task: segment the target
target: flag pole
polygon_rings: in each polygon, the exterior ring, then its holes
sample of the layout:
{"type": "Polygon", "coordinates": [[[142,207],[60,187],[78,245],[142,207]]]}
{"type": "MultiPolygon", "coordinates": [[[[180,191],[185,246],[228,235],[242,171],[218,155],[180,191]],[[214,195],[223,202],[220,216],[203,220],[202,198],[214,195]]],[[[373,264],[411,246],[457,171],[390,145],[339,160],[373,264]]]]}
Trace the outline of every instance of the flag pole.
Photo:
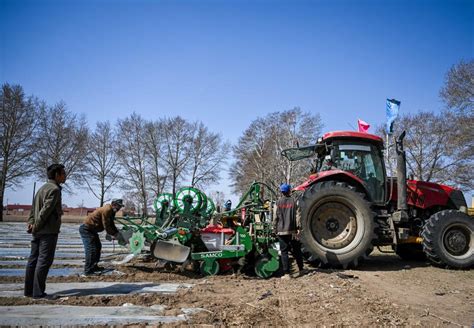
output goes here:
{"type": "Polygon", "coordinates": [[[386,133],[386,165],[389,167],[390,171],[390,175],[392,175],[392,168],[389,162],[389,135],[390,134],[386,133]]]}

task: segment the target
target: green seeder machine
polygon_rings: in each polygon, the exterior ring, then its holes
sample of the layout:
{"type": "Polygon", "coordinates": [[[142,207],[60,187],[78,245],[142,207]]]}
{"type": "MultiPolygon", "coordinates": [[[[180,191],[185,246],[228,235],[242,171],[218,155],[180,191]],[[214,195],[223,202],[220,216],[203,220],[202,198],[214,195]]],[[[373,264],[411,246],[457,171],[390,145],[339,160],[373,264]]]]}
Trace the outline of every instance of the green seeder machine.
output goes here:
{"type": "Polygon", "coordinates": [[[278,242],[272,234],[272,216],[275,193],[266,184],[255,182],[250,187],[235,208],[228,211],[216,213],[214,203],[201,191],[195,188],[183,188],[178,191],[175,198],[169,193],[160,194],[154,201],[156,216],[154,224],[143,218],[118,218],[117,221],[123,224],[123,236],[129,237],[130,251],[135,254],[140,253],[146,244],[150,244],[150,252],[155,258],[176,263],[183,263],[187,261],[197,261],[202,275],[214,275],[237,266],[251,268],[260,278],[267,278],[273,275],[279,268],[278,242]],[[270,199],[263,199],[263,187],[270,195],[270,199]],[[211,220],[217,224],[210,224],[211,220]]]}

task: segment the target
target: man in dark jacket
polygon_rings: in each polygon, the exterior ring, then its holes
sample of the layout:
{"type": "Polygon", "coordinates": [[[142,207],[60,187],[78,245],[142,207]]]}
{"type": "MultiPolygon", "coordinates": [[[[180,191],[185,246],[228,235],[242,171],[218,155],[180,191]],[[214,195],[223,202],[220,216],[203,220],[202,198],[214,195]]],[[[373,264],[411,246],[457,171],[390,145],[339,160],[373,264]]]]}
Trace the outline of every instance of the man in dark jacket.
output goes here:
{"type": "Polygon", "coordinates": [[[283,184],[279,187],[282,193],[282,197],[276,202],[276,212],[274,217],[273,228],[275,234],[277,234],[280,246],[282,267],[284,275],[282,278],[286,279],[290,278],[289,251],[291,249],[292,254],[296,261],[298,266],[300,275],[304,274],[303,261],[299,239],[300,221],[300,217],[297,213],[297,201],[291,197],[291,186],[288,184],[283,184]]]}
{"type": "Polygon", "coordinates": [[[30,256],[27,263],[25,277],[24,295],[29,297],[38,298],[43,298],[47,296],[45,292],[45,285],[49,269],[53,263],[56,246],[61,224],[62,209],[61,190],[61,186],[66,180],[66,173],[63,165],[59,164],[53,164],[47,168],[48,182],[39,189],[34,198],[33,206],[28,221],[28,233],[32,233],[31,250],[30,256]]]}
{"type": "Polygon", "coordinates": [[[100,259],[102,245],[98,233],[106,230],[107,234],[112,236],[119,241],[119,243],[124,244],[125,242],[116,227],[114,223],[115,214],[123,207],[123,203],[122,199],[114,199],[111,203],[97,209],[86,217],[83,224],[80,226],[79,230],[85,249],[85,260],[84,275],[93,275],[103,271],[103,268],[98,266],[100,259]]]}

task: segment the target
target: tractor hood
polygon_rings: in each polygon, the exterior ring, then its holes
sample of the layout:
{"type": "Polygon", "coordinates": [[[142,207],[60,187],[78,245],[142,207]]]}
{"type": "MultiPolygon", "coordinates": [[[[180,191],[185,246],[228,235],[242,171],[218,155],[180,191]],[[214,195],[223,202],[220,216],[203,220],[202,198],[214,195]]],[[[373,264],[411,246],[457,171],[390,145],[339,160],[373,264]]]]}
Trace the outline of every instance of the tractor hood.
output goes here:
{"type": "MultiPolygon", "coordinates": [[[[467,208],[467,205],[464,197],[461,191],[455,188],[445,185],[423,181],[411,180],[407,180],[407,201],[408,205],[424,209],[436,206],[440,206],[455,209],[462,209],[462,207],[467,208]]],[[[397,194],[396,182],[392,191],[392,196],[391,200],[396,202],[398,197],[397,194]]]]}

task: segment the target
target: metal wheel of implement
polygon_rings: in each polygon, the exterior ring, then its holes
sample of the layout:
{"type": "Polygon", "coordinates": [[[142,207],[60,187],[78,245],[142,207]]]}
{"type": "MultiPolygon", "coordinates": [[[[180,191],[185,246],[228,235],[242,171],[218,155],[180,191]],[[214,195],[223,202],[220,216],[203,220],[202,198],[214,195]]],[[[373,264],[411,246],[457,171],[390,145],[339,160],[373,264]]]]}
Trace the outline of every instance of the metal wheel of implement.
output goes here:
{"type": "Polygon", "coordinates": [[[188,207],[191,214],[199,210],[201,206],[202,200],[202,193],[198,189],[190,187],[182,188],[178,191],[174,200],[175,207],[177,208],[180,213],[183,213],[188,207]]]}
{"type": "Polygon", "coordinates": [[[211,198],[209,198],[208,197],[207,202],[206,214],[209,216],[213,214],[214,214],[215,210],[215,205],[211,198]]]}
{"type": "Polygon", "coordinates": [[[202,261],[200,264],[200,270],[201,274],[205,276],[216,275],[219,271],[219,264],[217,260],[212,260],[214,261],[202,261]]]}
{"type": "Polygon", "coordinates": [[[200,191],[202,199],[201,204],[199,210],[201,212],[205,211],[207,207],[208,199],[207,195],[204,192],[200,191]]]}
{"type": "Polygon", "coordinates": [[[173,197],[174,196],[170,193],[163,193],[158,195],[153,204],[154,210],[157,212],[161,211],[162,208],[166,205],[170,208],[174,206],[173,197]]]}
{"type": "Polygon", "coordinates": [[[135,255],[136,255],[140,254],[144,246],[145,242],[145,238],[143,232],[134,232],[129,240],[129,244],[130,252],[135,255]]]}
{"type": "Polygon", "coordinates": [[[257,276],[261,278],[266,279],[272,276],[279,268],[279,260],[268,255],[260,255],[257,259],[255,263],[255,272],[257,276]]]}

